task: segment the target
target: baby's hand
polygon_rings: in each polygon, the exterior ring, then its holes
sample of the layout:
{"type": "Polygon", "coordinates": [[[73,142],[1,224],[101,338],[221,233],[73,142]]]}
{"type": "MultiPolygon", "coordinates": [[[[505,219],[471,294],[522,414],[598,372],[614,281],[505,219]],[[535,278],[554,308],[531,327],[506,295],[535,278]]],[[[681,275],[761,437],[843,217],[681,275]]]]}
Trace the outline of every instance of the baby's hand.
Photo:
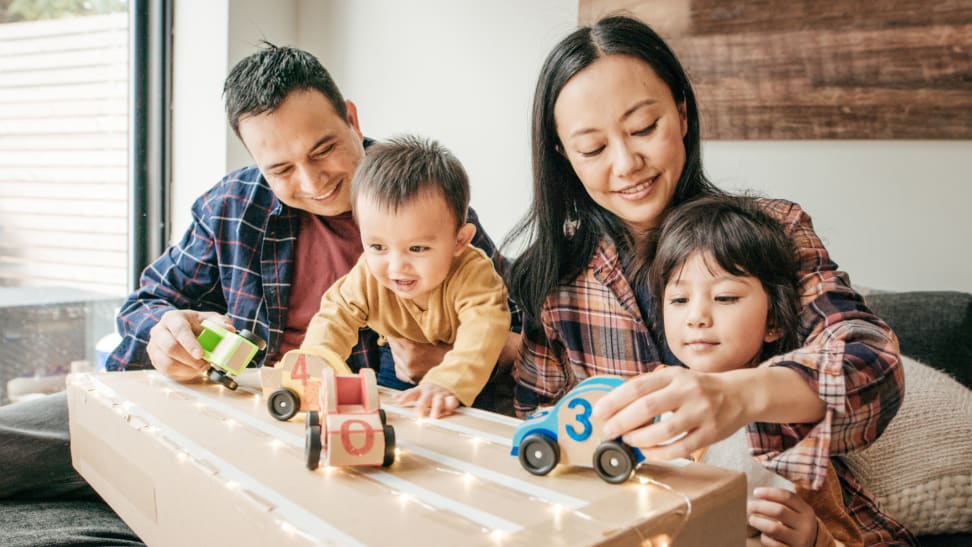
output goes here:
{"type": "Polygon", "coordinates": [[[816,541],[817,531],[817,518],[812,508],[795,493],[779,488],[756,488],[753,494],[756,499],[748,504],[747,508],[749,525],[763,533],[761,538],[763,545],[783,545],[791,547],[813,546],[816,541]]]}
{"type": "Polygon", "coordinates": [[[453,393],[446,389],[433,383],[427,382],[398,394],[395,399],[397,405],[415,401],[416,417],[423,418],[429,410],[428,415],[432,418],[444,417],[453,413],[459,407],[459,402],[453,393]]]}

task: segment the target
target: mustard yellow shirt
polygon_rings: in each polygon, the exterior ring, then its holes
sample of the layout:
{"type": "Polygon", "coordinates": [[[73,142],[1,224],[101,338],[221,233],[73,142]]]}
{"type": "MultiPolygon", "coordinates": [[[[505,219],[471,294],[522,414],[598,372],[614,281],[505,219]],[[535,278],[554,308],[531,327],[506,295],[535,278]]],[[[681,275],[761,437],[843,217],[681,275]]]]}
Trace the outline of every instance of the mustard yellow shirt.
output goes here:
{"type": "Polygon", "coordinates": [[[429,295],[428,309],[423,311],[413,301],[401,298],[383,286],[371,273],[363,255],[348,274],[336,281],[323,295],[319,312],[311,319],[301,347],[326,346],[346,360],[358,338],[358,330],[365,326],[386,337],[402,338],[425,344],[445,343],[453,346],[440,364],[429,371],[420,383],[431,382],[450,391],[465,405],[470,406],[486,383],[504,345],[511,321],[505,284],[495,270],[491,260],[478,248],[470,246],[454,259],[446,280],[429,295]]]}

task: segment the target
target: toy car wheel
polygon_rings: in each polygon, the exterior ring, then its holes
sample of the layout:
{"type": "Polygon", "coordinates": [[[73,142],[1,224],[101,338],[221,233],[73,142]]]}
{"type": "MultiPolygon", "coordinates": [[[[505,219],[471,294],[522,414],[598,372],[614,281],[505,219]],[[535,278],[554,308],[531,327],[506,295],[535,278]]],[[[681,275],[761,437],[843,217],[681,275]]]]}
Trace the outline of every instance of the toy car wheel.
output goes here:
{"type": "Polygon", "coordinates": [[[382,467],[387,467],[391,465],[395,462],[395,453],[396,441],[394,427],[389,425],[383,425],[383,432],[385,439],[384,459],[383,457],[382,467]]]}
{"type": "Polygon", "coordinates": [[[523,468],[535,475],[545,475],[554,469],[559,462],[560,451],[556,442],[546,435],[539,433],[533,433],[526,436],[519,446],[519,460],[523,468]]]}
{"type": "Polygon", "coordinates": [[[224,372],[216,368],[211,366],[207,371],[207,375],[208,379],[215,383],[222,383],[224,377],[226,376],[224,372]]]}
{"type": "Polygon", "coordinates": [[[387,418],[386,413],[384,409],[379,409],[378,411],[381,425],[384,427],[387,423],[387,418]]]}
{"type": "Polygon", "coordinates": [[[244,329],[239,331],[238,335],[254,344],[261,351],[265,349],[267,344],[263,339],[248,329],[244,329]]]}
{"type": "Polygon", "coordinates": [[[608,441],[599,445],[593,454],[593,467],[601,478],[609,483],[618,484],[629,480],[634,473],[635,468],[634,457],[630,448],[625,444],[615,441],[608,441]]]}
{"type": "Polygon", "coordinates": [[[305,442],[305,455],[306,465],[308,469],[313,470],[317,469],[319,465],[322,448],[321,435],[321,427],[318,425],[309,425],[306,427],[305,442]]]}
{"type": "Polygon", "coordinates": [[[235,390],[238,388],[238,384],[233,378],[228,375],[224,374],[222,378],[220,379],[220,383],[225,387],[230,390],[235,390]]]}
{"type": "Polygon", "coordinates": [[[282,421],[286,421],[293,417],[300,410],[299,398],[293,390],[286,388],[280,388],[273,392],[268,399],[268,409],[271,415],[278,420],[282,421]]]}
{"type": "Polygon", "coordinates": [[[306,426],[320,426],[320,419],[318,411],[308,411],[306,414],[306,426]]]}

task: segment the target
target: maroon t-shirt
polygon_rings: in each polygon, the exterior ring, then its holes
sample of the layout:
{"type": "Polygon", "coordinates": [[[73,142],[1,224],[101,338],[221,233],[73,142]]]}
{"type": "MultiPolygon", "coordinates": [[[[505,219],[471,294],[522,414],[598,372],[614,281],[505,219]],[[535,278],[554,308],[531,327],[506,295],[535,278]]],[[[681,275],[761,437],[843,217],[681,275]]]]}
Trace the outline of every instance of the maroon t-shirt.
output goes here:
{"type": "Polygon", "coordinates": [[[280,358],[288,351],[299,347],[304,338],[309,321],[319,309],[322,295],[335,281],[346,274],[358,260],[363,250],[358,229],[350,212],[332,217],[322,217],[301,211],[300,224],[295,249],[293,277],[287,315],[287,322],[279,352],[274,359],[280,358]]]}

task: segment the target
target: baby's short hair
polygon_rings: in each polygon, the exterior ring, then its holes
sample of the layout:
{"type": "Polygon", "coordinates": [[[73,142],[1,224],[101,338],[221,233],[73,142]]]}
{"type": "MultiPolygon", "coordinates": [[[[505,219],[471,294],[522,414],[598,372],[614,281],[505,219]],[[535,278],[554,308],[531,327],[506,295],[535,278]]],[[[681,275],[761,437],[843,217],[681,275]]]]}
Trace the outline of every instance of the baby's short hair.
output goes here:
{"type": "Polygon", "coordinates": [[[455,217],[457,228],[465,224],[470,194],[467,172],[453,153],[436,141],[412,135],[404,135],[382,142],[375,143],[368,147],[352,181],[351,192],[352,208],[356,203],[359,196],[374,200],[380,207],[394,211],[425,192],[440,192],[455,217]]]}

